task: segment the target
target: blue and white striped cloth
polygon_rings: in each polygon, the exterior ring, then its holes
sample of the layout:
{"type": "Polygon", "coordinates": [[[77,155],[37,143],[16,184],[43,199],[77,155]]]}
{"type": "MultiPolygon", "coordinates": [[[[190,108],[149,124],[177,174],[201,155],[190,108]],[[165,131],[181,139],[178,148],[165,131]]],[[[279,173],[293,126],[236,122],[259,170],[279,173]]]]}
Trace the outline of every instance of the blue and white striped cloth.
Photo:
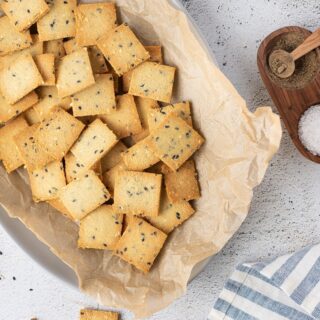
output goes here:
{"type": "Polygon", "coordinates": [[[207,320],[229,320],[233,319],[242,320],[288,320],[307,320],[320,319],[320,244],[316,245],[310,246],[295,253],[286,255],[275,259],[266,263],[247,263],[239,265],[226,283],[219,297],[209,315],[207,320]]]}

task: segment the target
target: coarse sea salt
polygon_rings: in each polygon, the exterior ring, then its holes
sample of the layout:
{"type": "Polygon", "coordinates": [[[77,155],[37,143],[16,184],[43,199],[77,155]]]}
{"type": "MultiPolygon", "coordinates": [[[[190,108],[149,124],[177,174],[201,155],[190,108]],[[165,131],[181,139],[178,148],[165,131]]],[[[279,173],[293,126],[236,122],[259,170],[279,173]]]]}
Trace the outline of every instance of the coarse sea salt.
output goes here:
{"type": "Polygon", "coordinates": [[[305,111],[301,118],[299,122],[299,138],[302,143],[312,154],[316,155],[320,155],[320,105],[314,105],[305,111]]]}

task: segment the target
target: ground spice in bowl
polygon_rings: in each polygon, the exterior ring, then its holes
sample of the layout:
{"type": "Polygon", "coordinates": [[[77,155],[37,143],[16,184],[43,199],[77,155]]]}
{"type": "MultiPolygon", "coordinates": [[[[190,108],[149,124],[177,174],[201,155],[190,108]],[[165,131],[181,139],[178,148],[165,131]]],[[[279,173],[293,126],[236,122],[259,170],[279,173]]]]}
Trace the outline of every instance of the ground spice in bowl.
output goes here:
{"type": "Polygon", "coordinates": [[[300,119],[299,124],[299,138],[302,143],[312,154],[320,156],[320,105],[314,105],[305,111],[305,112],[300,119]]]}
{"type": "MultiPolygon", "coordinates": [[[[320,69],[320,60],[319,51],[314,50],[308,54],[301,58],[296,61],[295,64],[296,66],[294,74],[288,78],[282,79],[273,73],[269,65],[267,69],[268,75],[272,82],[278,86],[289,89],[299,89],[304,87],[311,81],[315,78],[318,73],[320,69]]],[[[281,49],[291,53],[295,48],[296,48],[304,41],[306,37],[304,34],[297,32],[290,32],[281,35],[277,38],[276,38],[270,54],[275,50],[281,49]]]]}

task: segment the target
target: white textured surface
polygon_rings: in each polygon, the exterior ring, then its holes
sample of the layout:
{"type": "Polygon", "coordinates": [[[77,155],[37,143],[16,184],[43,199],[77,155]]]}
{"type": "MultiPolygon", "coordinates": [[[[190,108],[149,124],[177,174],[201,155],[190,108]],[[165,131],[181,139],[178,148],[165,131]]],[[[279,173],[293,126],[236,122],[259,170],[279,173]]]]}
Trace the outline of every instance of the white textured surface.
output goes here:
{"type": "MultiPolygon", "coordinates": [[[[320,185],[320,167],[306,160],[300,156],[289,139],[285,131],[280,151],[274,159],[262,185],[256,189],[249,217],[238,232],[221,253],[217,255],[202,274],[189,285],[188,293],[162,312],[149,318],[153,320],[204,320],[210,308],[222,287],[223,283],[236,264],[242,261],[255,260],[281,254],[320,240],[320,199],[319,195],[320,185]]],[[[300,25],[313,29],[318,25],[320,9],[318,0],[190,0],[184,2],[210,44],[223,70],[246,99],[251,109],[260,104],[271,104],[267,94],[262,85],[256,68],[256,51],[261,39],[273,30],[286,25],[300,25]]],[[[40,320],[54,320],[59,319],[70,320],[77,319],[79,309],[84,306],[98,307],[94,302],[75,290],[66,286],[38,266],[20,250],[0,226],[0,270],[0,320],[27,320],[35,316],[40,320]]],[[[123,312],[123,320],[132,319],[128,313],[123,312]]]]}

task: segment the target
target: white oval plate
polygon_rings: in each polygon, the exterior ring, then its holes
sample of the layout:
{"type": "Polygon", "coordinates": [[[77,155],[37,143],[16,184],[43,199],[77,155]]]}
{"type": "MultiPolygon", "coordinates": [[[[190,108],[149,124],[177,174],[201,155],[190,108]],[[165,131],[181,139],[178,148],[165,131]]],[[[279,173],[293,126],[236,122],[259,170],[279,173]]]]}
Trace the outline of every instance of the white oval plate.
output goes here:
{"type": "MultiPolygon", "coordinates": [[[[78,287],[77,277],[71,268],[70,268],[51,252],[48,247],[37,239],[35,235],[31,232],[17,219],[13,219],[8,216],[4,209],[0,208],[0,223],[15,242],[35,261],[42,267],[67,284],[74,287],[78,287]]],[[[200,33],[198,28],[179,0],[170,0],[173,6],[186,14],[188,18],[193,31],[201,44],[213,61],[215,63],[217,63],[206,41],[200,33]]],[[[209,262],[211,258],[209,258],[196,265],[192,271],[189,282],[193,280],[206,266],[209,262]]]]}

